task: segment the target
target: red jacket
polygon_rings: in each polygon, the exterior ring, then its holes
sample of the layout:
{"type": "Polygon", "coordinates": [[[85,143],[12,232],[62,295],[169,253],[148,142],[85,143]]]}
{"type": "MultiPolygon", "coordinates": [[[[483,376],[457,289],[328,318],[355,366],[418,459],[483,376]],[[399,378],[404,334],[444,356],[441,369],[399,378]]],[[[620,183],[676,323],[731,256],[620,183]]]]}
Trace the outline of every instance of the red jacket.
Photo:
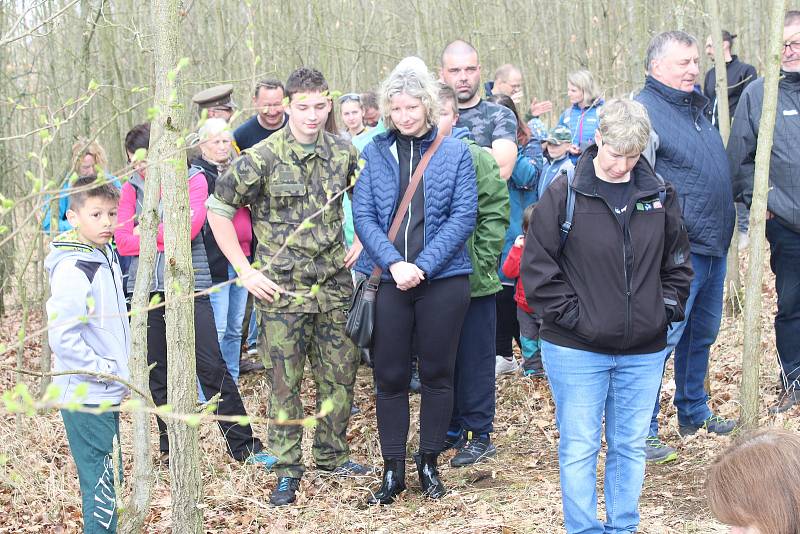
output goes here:
{"type": "Polygon", "coordinates": [[[520,265],[523,248],[514,244],[510,250],[502,267],[503,274],[510,279],[516,279],[516,285],[514,298],[520,308],[527,313],[532,313],[533,311],[528,304],[520,276],[520,265]]]}

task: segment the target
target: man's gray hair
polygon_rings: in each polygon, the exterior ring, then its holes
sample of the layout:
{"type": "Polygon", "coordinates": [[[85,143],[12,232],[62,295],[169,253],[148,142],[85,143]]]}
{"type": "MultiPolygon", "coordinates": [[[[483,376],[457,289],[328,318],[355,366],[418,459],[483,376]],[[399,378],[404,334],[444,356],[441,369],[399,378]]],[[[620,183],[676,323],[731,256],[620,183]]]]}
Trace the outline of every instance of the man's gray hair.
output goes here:
{"type": "Polygon", "coordinates": [[[646,109],[641,103],[628,99],[612,99],[605,103],[598,112],[599,123],[598,130],[602,138],[603,143],[608,145],[621,154],[627,155],[640,153],[644,151],[650,138],[651,124],[646,109]]]}
{"type": "Polygon", "coordinates": [[[791,10],[786,12],[784,19],[784,27],[792,26],[793,25],[800,24],[800,11],[795,10],[791,10]]]}
{"type": "Polygon", "coordinates": [[[419,99],[426,111],[426,123],[431,127],[438,123],[440,106],[438,97],[439,89],[436,81],[422,60],[412,56],[401,61],[381,85],[379,97],[381,114],[386,128],[390,130],[398,130],[391,119],[390,110],[391,97],[403,94],[419,99]]]}
{"type": "Polygon", "coordinates": [[[679,43],[687,47],[692,46],[698,46],[698,42],[695,37],[683,31],[677,30],[664,32],[658,34],[652,38],[647,48],[645,60],[645,68],[647,73],[651,74],[652,61],[662,59],[671,43],[679,43]]]}

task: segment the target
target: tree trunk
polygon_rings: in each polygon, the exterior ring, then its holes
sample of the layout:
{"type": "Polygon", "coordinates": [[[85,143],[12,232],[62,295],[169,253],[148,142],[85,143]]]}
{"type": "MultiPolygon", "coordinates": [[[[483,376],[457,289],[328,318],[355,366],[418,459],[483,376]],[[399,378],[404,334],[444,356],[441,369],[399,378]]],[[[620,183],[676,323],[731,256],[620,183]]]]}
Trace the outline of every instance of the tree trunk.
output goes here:
{"type": "Polygon", "coordinates": [[[743,349],[741,397],[742,411],[741,421],[744,428],[756,428],[758,423],[759,385],[759,372],[761,352],[761,321],[760,321],[765,240],[765,231],[770,163],[777,104],[780,62],[783,43],[782,31],[785,1],[776,1],[771,5],[769,21],[769,30],[766,37],[768,54],[765,63],[764,95],[755,162],[755,170],[753,196],[750,215],[750,230],[751,240],[744,309],[744,345],[743,349]]]}
{"type": "MultiPolygon", "coordinates": [[[[182,5],[181,0],[154,0],[152,12],[153,17],[155,74],[155,104],[161,111],[152,123],[149,159],[153,164],[149,172],[161,178],[164,221],[165,286],[167,345],[167,379],[168,403],[176,413],[194,413],[197,401],[195,350],[194,302],[191,296],[194,285],[190,237],[190,217],[186,162],[183,152],[175,153],[187,120],[180,83],[181,21],[180,12],[182,5]]],[[[172,498],[173,533],[202,533],[201,482],[199,467],[198,429],[181,421],[166,419],[170,443],[170,467],[172,498]]]]}

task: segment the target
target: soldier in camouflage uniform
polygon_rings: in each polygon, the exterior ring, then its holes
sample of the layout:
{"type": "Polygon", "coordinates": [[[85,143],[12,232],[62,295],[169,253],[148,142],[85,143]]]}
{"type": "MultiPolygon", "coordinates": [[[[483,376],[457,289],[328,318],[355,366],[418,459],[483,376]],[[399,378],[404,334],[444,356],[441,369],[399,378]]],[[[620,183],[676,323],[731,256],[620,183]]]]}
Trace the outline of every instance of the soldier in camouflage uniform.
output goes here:
{"type": "MultiPolygon", "coordinates": [[[[364,474],[369,470],[350,460],[346,435],[358,362],[357,350],[344,333],[345,314],[353,289],[348,267],[359,253],[346,254],[343,242],[343,214],[341,193],[356,176],[358,154],[351,145],[322,130],[331,107],[327,83],[319,71],[300,67],[289,78],[286,85],[289,117],[288,126],[242,153],[227,172],[217,180],[214,195],[208,200],[209,222],[223,251],[239,273],[243,284],[257,299],[263,344],[273,369],[270,418],[302,419],[305,415],[299,394],[307,355],[317,389],[317,413],[326,399],[332,403],[332,410],[319,420],[314,439],[313,454],[318,468],[343,475],[364,474]],[[254,231],[258,242],[255,267],[264,266],[263,274],[250,265],[237,244],[230,219],[238,207],[250,205],[254,231]]],[[[270,425],[269,444],[278,461],[275,467],[279,480],[270,500],[274,506],[292,503],[303,472],[301,444],[303,425],[270,425]]]]}

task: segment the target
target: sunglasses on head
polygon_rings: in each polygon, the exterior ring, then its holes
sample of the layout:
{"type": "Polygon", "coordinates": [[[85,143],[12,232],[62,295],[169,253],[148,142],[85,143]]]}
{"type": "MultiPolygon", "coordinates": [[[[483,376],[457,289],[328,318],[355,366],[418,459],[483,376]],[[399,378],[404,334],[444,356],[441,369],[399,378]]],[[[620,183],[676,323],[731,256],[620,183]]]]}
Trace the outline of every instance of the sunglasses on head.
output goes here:
{"type": "Polygon", "coordinates": [[[338,101],[340,104],[349,101],[353,101],[360,102],[361,100],[361,95],[357,93],[350,93],[340,96],[338,101]]]}

